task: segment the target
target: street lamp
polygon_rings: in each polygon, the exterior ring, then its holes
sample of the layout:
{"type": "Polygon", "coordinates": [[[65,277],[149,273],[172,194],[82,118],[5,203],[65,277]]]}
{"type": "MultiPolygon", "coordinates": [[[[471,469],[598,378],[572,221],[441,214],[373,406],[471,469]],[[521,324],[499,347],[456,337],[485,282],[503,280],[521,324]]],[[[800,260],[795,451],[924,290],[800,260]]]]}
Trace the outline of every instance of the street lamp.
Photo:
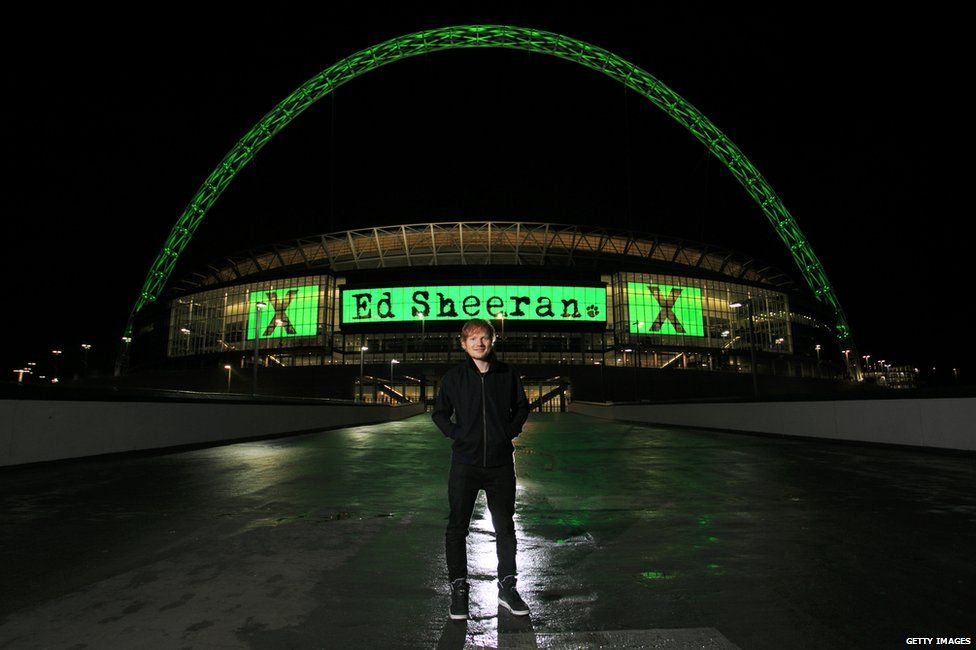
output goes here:
{"type": "Polygon", "coordinates": [[[601,397],[601,401],[605,403],[606,401],[606,383],[604,377],[604,365],[603,361],[595,361],[593,365],[598,365],[600,368],[600,375],[601,397]]]}
{"type": "Polygon", "coordinates": [[[129,360],[129,347],[132,341],[132,337],[128,336],[121,336],[122,346],[121,350],[116,362],[113,374],[117,377],[123,375],[127,372],[129,360]]]}
{"type": "Polygon", "coordinates": [[[268,305],[262,301],[258,301],[255,305],[254,341],[253,367],[252,386],[252,396],[256,395],[257,387],[259,352],[259,329],[261,321],[261,311],[268,305]]]}
{"type": "Polygon", "coordinates": [[[185,327],[180,328],[180,332],[186,336],[185,341],[184,352],[185,356],[188,356],[190,352],[190,339],[191,329],[185,327]]]}
{"type": "Polygon", "coordinates": [[[229,395],[231,386],[231,374],[232,366],[228,364],[224,364],[224,368],[227,372],[227,387],[226,391],[229,395]]]}
{"type": "Polygon", "coordinates": [[[83,350],[83,376],[87,376],[88,372],[88,353],[92,346],[89,344],[84,343],[80,345],[83,350]]]}
{"type": "Polygon", "coordinates": [[[364,370],[364,352],[370,349],[366,346],[360,346],[360,366],[359,389],[359,402],[363,402],[363,392],[364,370]]]}
{"type": "Polygon", "coordinates": [[[60,350],[52,350],[51,353],[54,358],[54,376],[51,383],[57,383],[59,372],[58,374],[59,358],[63,352],[60,350]]]}
{"type": "MultiPolygon", "coordinates": [[[[639,358],[640,349],[639,346],[635,346],[634,360],[635,368],[635,382],[637,377],[637,365],[640,359],[639,358]]],[[[631,323],[636,326],[636,331],[635,333],[639,334],[641,329],[645,323],[639,320],[631,323]]]]}
{"type": "Polygon", "coordinates": [[[626,348],[622,350],[625,353],[631,353],[632,357],[634,372],[634,401],[639,401],[638,380],[636,360],[636,350],[632,348],[626,348]]]}
{"type": "Polygon", "coordinates": [[[750,351],[754,398],[759,399],[759,390],[756,364],[755,341],[755,335],[753,317],[753,306],[752,299],[747,299],[742,301],[737,301],[729,304],[729,308],[738,309],[744,306],[748,308],[748,313],[750,336],[750,351]]]}
{"type": "Polygon", "coordinates": [[[426,341],[425,318],[425,312],[419,312],[419,316],[422,324],[422,342],[421,361],[423,361],[425,356],[426,348],[426,341]]]}
{"type": "Polygon", "coordinates": [[[390,389],[392,393],[395,389],[394,388],[394,365],[401,363],[395,359],[391,359],[390,366],[390,389]]]}

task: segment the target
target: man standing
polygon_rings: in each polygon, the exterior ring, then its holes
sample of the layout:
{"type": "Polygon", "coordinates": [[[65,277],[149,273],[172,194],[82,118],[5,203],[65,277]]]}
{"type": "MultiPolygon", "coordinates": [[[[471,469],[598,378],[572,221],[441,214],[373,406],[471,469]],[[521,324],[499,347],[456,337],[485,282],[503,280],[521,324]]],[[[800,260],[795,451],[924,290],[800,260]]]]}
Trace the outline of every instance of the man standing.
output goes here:
{"type": "Polygon", "coordinates": [[[512,367],[497,360],[492,349],[495,342],[495,331],[490,322],[481,318],[465,322],[460,335],[460,344],[469,357],[464,362],[448,371],[442,379],[432,415],[433,421],[445,435],[453,440],[448,492],[450,515],[445,537],[446,554],[451,591],[450,618],[465,620],[468,616],[468,597],[466,539],[473,509],[479,490],[484,489],[496,536],[496,543],[499,604],[515,615],[528,615],[529,609],[516,590],[516,540],[513,519],[515,505],[514,438],[520,434],[528,415],[528,402],[518,374],[512,367]]]}

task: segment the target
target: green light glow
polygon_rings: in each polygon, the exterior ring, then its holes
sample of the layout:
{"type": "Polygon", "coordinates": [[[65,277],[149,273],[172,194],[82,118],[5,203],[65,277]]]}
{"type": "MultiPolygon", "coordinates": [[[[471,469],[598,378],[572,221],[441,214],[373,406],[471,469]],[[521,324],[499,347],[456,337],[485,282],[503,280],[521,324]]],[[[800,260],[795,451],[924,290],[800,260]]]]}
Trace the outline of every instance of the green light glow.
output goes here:
{"type": "Polygon", "coordinates": [[[319,288],[313,284],[294,287],[275,288],[252,292],[249,299],[247,331],[247,340],[254,340],[254,326],[257,321],[259,339],[291,338],[316,335],[318,323],[319,288]],[[257,302],[263,302],[267,306],[257,309],[257,302]]]}
{"type": "Polygon", "coordinates": [[[703,337],[704,331],[702,310],[701,289],[697,287],[684,287],[673,285],[651,284],[627,282],[627,291],[631,333],[690,336],[703,337]]]}
{"type": "Polygon", "coordinates": [[[568,526],[574,528],[580,528],[583,524],[583,520],[579,516],[571,515],[566,515],[558,518],[555,521],[556,524],[564,526],[568,526]]]}
{"type": "Polygon", "coordinates": [[[473,318],[496,319],[501,313],[505,320],[535,320],[569,322],[606,322],[606,289],[602,287],[504,285],[472,285],[444,286],[426,285],[422,286],[349,289],[342,288],[342,324],[414,321],[419,323],[422,314],[429,321],[462,320],[473,318]]]}
{"type": "Polygon", "coordinates": [[[663,572],[655,571],[647,571],[640,574],[644,578],[652,580],[666,580],[674,578],[672,575],[664,574],[663,572]]]}
{"type": "MultiPolygon", "coordinates": [[[[314,76],[285,98],[244,135],[202,184],[174,226],[149,271],[143,286],[130,314],[125,333],[131,336],[135,315],[147,304],[157,300],[177,263],[178,258],[212,206],[233,179],[275,135],[313,104],[356,77],[402,59],[446,50],[472,48],[506,48],[554,56],[586,67],[608,76],[648,100],[684,127],[725,165],[759,207],[790,253],[797,267],[816,297],[830,305],[835,314],[837,335],[843,342],[851,338],[847,319],[820,263],[796,222],[765,179],[731,140],[697,109],[652,75],[626,60],[602,48],[559,34],[528,28],[492,25],[470,25],[434,29],[401,36],[360,51],[338,62],[314,76]]],[[[603,161],[589,161],[592,166],[603,161]]]]}

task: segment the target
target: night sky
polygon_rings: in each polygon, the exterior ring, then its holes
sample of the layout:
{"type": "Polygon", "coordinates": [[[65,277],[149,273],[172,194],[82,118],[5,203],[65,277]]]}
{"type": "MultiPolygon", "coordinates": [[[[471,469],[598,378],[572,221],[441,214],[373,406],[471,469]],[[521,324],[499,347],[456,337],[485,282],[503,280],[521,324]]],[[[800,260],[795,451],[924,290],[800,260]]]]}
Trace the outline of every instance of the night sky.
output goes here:
{"type": "MultiPolygon", "coordinates": [[[[970,268],[962,209],[960,152],[969,138],[967,106],[955,99],[962,76],[956,16],[930,14],[859,15],[817,8],[823,14],[712,14],[561,3],[511,11],[483,3],[460,11],[408,5],[367,11],[212,19],[176,14],[141,19],[128,30],[110,27],[104,15],[36,16],[6,27],[17,37],[4,40],[3,163],[4,262],[11,292],[5,323],[4,373],[29,361],[49,363],[51,348],[65,349],[65,366],[72,367],[82,342],[93,344],[92,362],[109,372],[129,310],[172,225],[206,176],[244,133],[298,85],[346,55],[404,33],[454,24],[514,24],[554,31],[604,47],[650,72],[702,111],[739,146],[775,189],[810,241],[845,307],[860,353],[947,372],[955,365],[972,382],[975,355],[964,338],[970,268]]],[[[458,50],[398,62],[354,80],[308,110],[266,146],[220,198],[188,248],[174,278],[229,253],[279,240],[356,227],[453,220],[524,220],[608,226],[693,239],[753,255],[802,279],[760,211],[729,173],[698,141],[648,101],[598,73],[552,57],[505,50],[458,50]]]]}

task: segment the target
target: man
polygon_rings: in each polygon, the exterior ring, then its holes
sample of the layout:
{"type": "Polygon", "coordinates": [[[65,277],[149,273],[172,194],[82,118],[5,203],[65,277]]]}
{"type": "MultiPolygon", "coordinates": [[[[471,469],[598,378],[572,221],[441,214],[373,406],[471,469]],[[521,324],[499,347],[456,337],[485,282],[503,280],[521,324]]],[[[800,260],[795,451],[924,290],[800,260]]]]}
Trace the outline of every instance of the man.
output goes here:
{"type": "Polygon", "coordinates": [[[492,349],[495,342],[495,331],[490,321],[474,319],[464,323],[459,342],[469,358],[444,374],[431,417],[444,435],[454,440],[448,492],[450,513],[445,539],[446,554],[452,593],[450,615],[451,619],[466,619],[468,615],[468,597],[466,539],[473,509],[479,490],[484,489],[496,536],[496,552],[498,560],[498,603],[516,615],[528,615],[529,609],[516,590],[516,540],[513,519],[515,503],[514,438],[520,434],[528,415],[528,402],[518,374],[512,367],[497,360],[492,349]]]}

